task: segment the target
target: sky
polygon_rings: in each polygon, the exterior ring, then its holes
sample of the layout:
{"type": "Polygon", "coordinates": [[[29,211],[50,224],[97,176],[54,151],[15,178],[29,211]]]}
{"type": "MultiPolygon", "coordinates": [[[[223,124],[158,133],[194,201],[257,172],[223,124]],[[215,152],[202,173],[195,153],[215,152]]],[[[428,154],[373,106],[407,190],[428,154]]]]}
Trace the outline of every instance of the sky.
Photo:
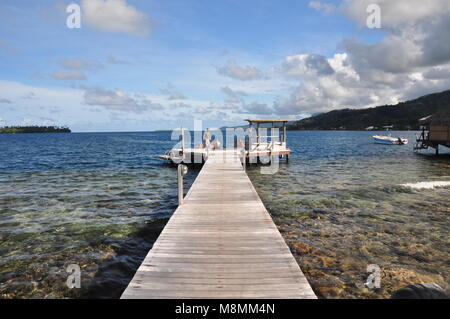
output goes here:
{"type": "Polygon", "coordinates": [[[192,128],[195,119],[202,120],[205,127],[216,127],[242,125],[247,118],[300,119],[316,113],[345,108],[363,108],[396,103],[450,88],[450,0],[337,0],[333,1],[267,0],[168,0],[71,0],[2,0],[0,4],[0,125],[65,125],[77,132],[120,131],[143,131],[169,129],[182,126],[192,128]],[[67,7],[72,3],[80,6],[81,28],[69,28],[67,7]],[[369,28],[367,20],[373,21],[375,11],[367,10],[371,4],[378,4],[380,28],[369,28]]]}

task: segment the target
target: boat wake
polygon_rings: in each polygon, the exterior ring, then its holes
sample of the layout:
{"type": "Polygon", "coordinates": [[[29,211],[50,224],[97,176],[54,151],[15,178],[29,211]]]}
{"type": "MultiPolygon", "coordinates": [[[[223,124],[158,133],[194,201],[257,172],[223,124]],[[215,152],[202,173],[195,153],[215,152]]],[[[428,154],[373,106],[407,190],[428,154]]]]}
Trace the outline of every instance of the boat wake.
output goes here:
{"type": "Polygon", "coordinates": [[[415,189],[432,189],[436,187],[446,187],[450,186],[450,181],[428,181],[430,182],[425,182],[411,183],[401,184],[401,186],[408,187],[415,189]]]}

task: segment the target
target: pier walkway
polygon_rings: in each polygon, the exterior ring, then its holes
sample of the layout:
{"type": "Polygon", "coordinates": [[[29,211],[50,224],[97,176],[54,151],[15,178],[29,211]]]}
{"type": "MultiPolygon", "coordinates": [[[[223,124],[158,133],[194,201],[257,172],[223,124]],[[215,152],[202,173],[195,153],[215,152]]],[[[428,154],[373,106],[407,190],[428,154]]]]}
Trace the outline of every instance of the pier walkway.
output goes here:
{"type": "Polygon", "coordinates": [[[210,151],[209,157],[185,198],[184,203],[178,207],[132,279],[121,298],[138,298],[151,299],[155,298],[174,299],[201,298],[317,298],[285,242],[264,206],[247,175],[243,169],[236,151],[232,150],[210,151]]]}

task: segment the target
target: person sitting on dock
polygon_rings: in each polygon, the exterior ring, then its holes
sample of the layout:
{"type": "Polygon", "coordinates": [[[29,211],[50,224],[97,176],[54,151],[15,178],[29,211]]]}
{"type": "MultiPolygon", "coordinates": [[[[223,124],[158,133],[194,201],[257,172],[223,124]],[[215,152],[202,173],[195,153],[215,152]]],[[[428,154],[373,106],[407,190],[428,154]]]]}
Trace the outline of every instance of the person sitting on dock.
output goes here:
{"type": "Polygon", "coordinates": [[[207,128],[204,134],[204,139],[205,143],[204,141],[205,148],[209,148],[210,147],[211,139],[211,134],[209,128],[207,128]]]}
{"type": "Polygon", "coordinates": [[[219,149],[221,144],[219,140],[215,139],[215,140],[212,144],[212,148],[213,150],[218,149],[219,149]]]}

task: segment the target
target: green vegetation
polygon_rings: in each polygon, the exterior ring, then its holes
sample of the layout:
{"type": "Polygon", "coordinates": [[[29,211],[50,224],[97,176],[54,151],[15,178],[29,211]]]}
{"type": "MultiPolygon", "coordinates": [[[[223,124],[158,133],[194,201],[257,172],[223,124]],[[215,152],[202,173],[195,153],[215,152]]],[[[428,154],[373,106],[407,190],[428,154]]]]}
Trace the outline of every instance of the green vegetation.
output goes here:
{"type": "Polygon", "coordinates": [[[0,134],[3,133],[15,134],[16,133],[70,133],[71,131],[68,127],[46,126],[8,126],[4,127],[0,127],[0,134]]]}
{"type": "Polygon", "coordinates": [[[355,130],[363,130],[369,127],[375,127],[380,129],[384,126],[394,125],[393,129],[402,130],[410,129],[415,130],[419,129],[419,119],[436,113],[449,115],[450,105],[450,89],[444,92],[427,95],[414,100],[403,102],[396,105],[387,105],[364,109],[343,109],[320,114],[315,116],[298,121],[288,127],[290,130],[332,130],[336,129],[355,130]]]}

